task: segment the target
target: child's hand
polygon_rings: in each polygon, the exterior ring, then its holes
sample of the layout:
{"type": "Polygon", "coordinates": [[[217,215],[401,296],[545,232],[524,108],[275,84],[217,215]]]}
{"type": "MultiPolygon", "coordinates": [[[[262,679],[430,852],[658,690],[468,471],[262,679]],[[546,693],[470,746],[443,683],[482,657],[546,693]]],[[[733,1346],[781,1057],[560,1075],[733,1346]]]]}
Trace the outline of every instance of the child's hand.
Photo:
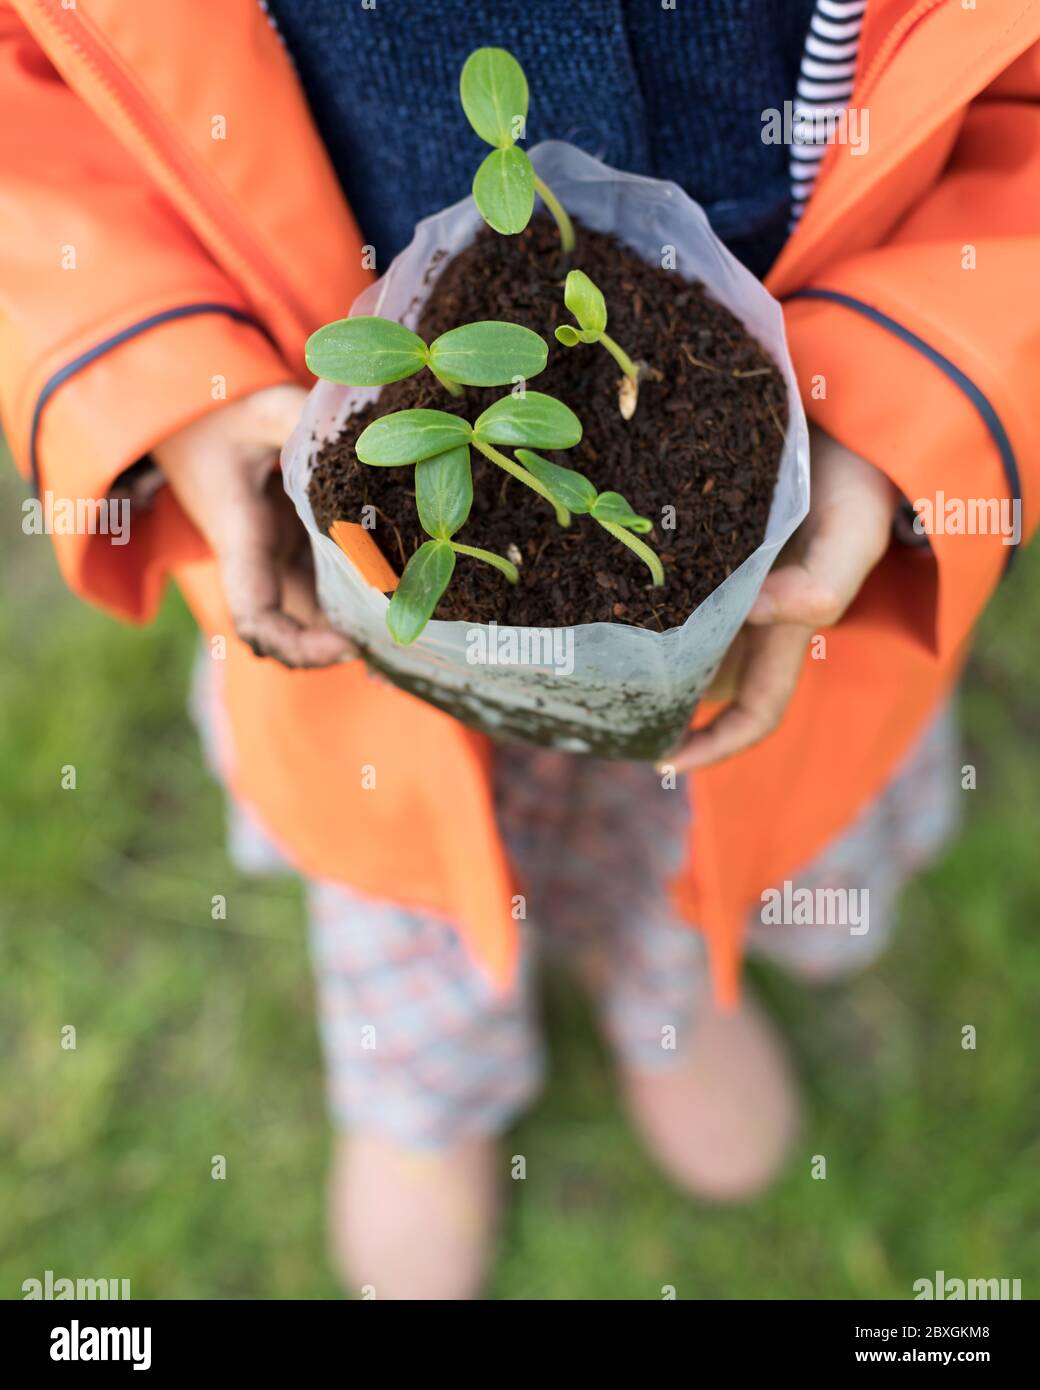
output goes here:
{"type": "Polygon", "coordinates": [[[675,754],[661,761],[681,772],[707,766],[750,747],[778,727],[797,682],[811,637],[820,629],[837,623],[888,546],[892,521],[900,493],[883,473],[818,429],[811,436],[812,482],[810,512],[791,544],[792,553],[770,573],[707,698],[732,698],[732,702],[708,727],[688,733],[675,754]]]}
{"type": "Polygon", "coordinates": [[[204,535],[219,562],[225,597],[238,636],[259,655],[271,656],[291,667],[326,666],[355,653],[349,641],[331,629],[317,605],[308,536],[274,472],[281,446],[296,423],[307,391],[292,384],[264,389],[205,415],[152,450],[153,458],[187,515],[204,535]]]}

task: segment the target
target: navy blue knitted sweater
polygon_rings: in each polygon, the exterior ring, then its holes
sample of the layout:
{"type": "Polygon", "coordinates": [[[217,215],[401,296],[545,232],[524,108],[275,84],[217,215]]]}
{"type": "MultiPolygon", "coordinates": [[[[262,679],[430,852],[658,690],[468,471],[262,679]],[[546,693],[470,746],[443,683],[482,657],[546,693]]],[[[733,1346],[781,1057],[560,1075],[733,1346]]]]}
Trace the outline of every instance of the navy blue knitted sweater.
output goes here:
{"type": "Polygon", "coordinates": [[[293,57],[315,119],[366,240],[375,246],[380,269],[410,240],[415,221],[466,195],[485,148],[466,123],[457,96],[458,75],[469,51],[484,44],[504,47],[515,53],[527,72],[531,92],[528,146],[547,138],[566,139],[621,169],[674,180],[704,207],[718,235],[754,273],[764,275],[786,238],[791,206],[786,147],[762,142],[762,111],[792,98],[814,0],[675,0],[674,10],[655,0],[375,0],[375,8],[364,8],[361,0],[267,0],[267,7],[293,57]]]}

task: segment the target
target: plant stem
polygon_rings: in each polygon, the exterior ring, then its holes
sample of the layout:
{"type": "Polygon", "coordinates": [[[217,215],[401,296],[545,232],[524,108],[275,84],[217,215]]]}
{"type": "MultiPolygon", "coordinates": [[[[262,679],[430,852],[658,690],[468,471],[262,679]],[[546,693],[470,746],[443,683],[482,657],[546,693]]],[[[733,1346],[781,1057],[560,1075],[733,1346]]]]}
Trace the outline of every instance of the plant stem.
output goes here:
{"type": "Polygon", "coordinates": [[[550,189],[535,173],[533,179],[535,190],[540,196],[556,222],[561,240],[561,249],[566,254],[570,254],[575,248],[575,235],[572,222],[562,205],[550,189]]]}
{"type": "Polygon", "coordinates": [[[442,386],[452,395],[460,398],[463,394],[463,389],[461,385],[444,376],[433,367],[431,363],[427,362],[428,368],[442,386]]]}
{"type": "Polygon", "coordinates": [[[570,525],[571,519],[569,511],[560,505],[550,491],[531,473],[513,460],[490,445],[474,437],[470,442],[482,453],[512,476],[523,483],[541,496],[553,506],[558,524],[565,527],[570,525]]]}
{"type": "Polygon", "coordinates": [[[600,341],[611,354],[622,370],[624,374],[634,382],[638,380],[639,370],[620,346],[604,331],[600,337],[600,341]]]}
{"type": "Polygon", "coordinates": [[[624,544],[643,560],[650,570],[655,588],[665,584],[664,570],[659,558],[653,550],[630,531],[616,523],[594,518],[606,530],[613,536],[624,544]]]}
{"type": "Polygon", "coordinates": [[[455,552],[479,559],[491,565],[500,571],[511,584],[517,584],[519,580],[519,571],[511,562],[491,552],[451,540],[452,547],[455,552]]]}

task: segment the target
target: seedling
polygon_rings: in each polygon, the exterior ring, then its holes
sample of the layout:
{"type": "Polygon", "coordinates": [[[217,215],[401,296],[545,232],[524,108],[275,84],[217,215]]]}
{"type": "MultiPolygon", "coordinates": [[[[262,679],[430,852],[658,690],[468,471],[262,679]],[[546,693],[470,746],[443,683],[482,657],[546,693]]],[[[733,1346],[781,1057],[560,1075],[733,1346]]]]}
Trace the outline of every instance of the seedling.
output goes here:
{"type": "Polygon", "coordinates": [[[465,419],[444,411],[421,409],[400,410],[374,420],[360,435],[354,448],[362,463],[373,466],[401,466],[421,463],[448,451],[461,450],[468,462],[470,445],[552,504],[559,525],[570,525],[570,515],[551,490],[532,473],[493,446],[500,445],[559,449],[572,447],[580,441],[583,427],[575,414],[563,403],[542,393],[528,391],[520,395],[509,395],[495,402],[471,426],[465,419]]]}
{"type": "Polygon", "coordinates": [[[466,60],[460,78],[460,100],[467,119],[478,136],[493,147],[475,174],[472,191],[479,212],[492,228],[502,234],[517,234],[529,225],[536,191],[541,197],[557,225],[564,254],[575,250],[575,234],[570,218],[549,187],[538,177],[526,152],[517,147],[516,141],[524,136],[529,97],[527,79],[519,62],[504,49],[488,47],[475,50],[466,60]]]}
{"type": "Polygon", "coordinates": [[[386,622],[391,634],[400,645],[410,645],[421,634],[451,580],[458,553],[478,559],[498,569],[512,585],[518,583],[519,573],[512,563],[492,552],[457,542],[451,539],[469,517],[473,496],[469,451],[465,445],[458,445],[417,463],[415,470],[415,495],[420,522],[431,539],[423,543],[410,557],[390,601],[386,622]]]}
{"type": "Polygon", "coordinates": [[[415,466],[415,494],[420,523],[431,537],[410,557],[390,602],[386,621],[393,638],[403,645],[413,642],[425,627],[452,577],[457,553],[494,565],[513,584],[520,578],[515,565],[494,553],[452,540],[470,514],[473,496],[470,445],[550,502],[561,525],[570,524],[570,514],[545,483],[493,446],[531,444],[544,448],[567,448],[579,442],[582,432],[580,421],[563,403],[538,392],[501,398],[479,416],[474,424],[442,410],[412,409],[391,413],[372,422],[359,437],[355,446],[358,459],[371,467],[415,466]]]}
{"type": "Polygon", "coordinates": [[[539,335],[520,325],[497,321],[480,321],[449,330],[427,345],[419,335],[399,323],[377,316],[356,316],[326,324],[311,335],[306,346],[307,365],[315,375],[335,383],[354,386],[380,386],[401,380],[427,368],[452,395],[460,396],[464,385],[483,387],[506,385],[538,375],[546,366],[547,345],[539,335]]]}
{"type": "MultiPolygon", "coordinates": [[[[524,390],[498,399],[473,422],[448,411],[415,407],[375,418],[358,437],[354,450],[362,464],[378,467],[413,466],[418,518],[428,537],[408,560],[390,600],[386,624],[398,644],[409,645],[420,636],[451,581],[459,554],[495,567],[511,585],[520,582],[517,565],[496,553],[454,540],[472,512],[471,447],[551,504],[561,527],[571,525],[571,513],[587,514],[646,563],[655,587],[666,582],[661,560],[638,536],[652,530],[652,521],[635,513],[619,492],[599,492],[584,474],[546,460],[533,449],[568,449],[581,441],[582,423],[566,405],[546,394],[524,390]],[[503,453],[501,445],[515,449],[516,458],[503,453]]],[[[317,376],[342,385],[377,388],[428,370],[452,395],[461,396],[463,386],[490,387],[525,381],[545,370],[548,350],[544,339],[521,325],[492,321],[465,324],[429,342],[403,324],[368,314],[326,324],[309,338],[306,349],[307,364],[317,376]]],[[[482,217],[497,232],[515,235],[529,224],[537,192],[556,221],[565,254],[575,250],[575,234],[571,219],[516,142],[524,137],[529,97],[527,80],[519,63],[506,50],[482,47],[469,55],[460,78],[461,105],[472,127],[492,148],[475,175],[472,194],[482,217]]],[[[639,369],[608,333],[605,297],[583,271],[570,270],[563,298],[579,324],[556,327],[556,338],[565,346],[601,342],[623,371],[621,413],[628,419],[634,409],[639,369]]]]}
{"type": "Polygon", "coordinates": [[[517,448],[517,456],[529,472],[539,479],[570,512],[589,515],[609,533],[635,553],[649,568],[654,586],[662,586],[665,581],[663,566],[657,554],[633,533],[648,533],[652,528],[652,521],[633,512],[622,494],[610,491],[599,493],[589,479],[576,470],[555,464],[526,449],[517,448]]]}
{"type": "Polygon", "coordinates": [[[555,336],[560,343],[568,347],[599,342],[610,353],[621,369],[629,386],[623,384],[619,399],[621,414],[628,420],[634,412],[637,399],[639,368],[606,331],[607,311],[603,294],[590,278],[580,269],[572,269],[565,279],[564,302],[579,324],[577,329],[570,325],[561,325],[555,329],[555,336]]]}

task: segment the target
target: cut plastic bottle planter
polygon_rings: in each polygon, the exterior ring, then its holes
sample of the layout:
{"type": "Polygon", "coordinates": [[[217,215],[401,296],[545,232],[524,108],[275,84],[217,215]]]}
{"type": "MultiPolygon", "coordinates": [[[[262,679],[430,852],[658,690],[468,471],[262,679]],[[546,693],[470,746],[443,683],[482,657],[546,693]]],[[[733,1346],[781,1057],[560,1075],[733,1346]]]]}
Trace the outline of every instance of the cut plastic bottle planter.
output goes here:
{"type": "MultiPolygon", "coordinates": [[[[787,348],[780,305],[716,238],[701,208],[674,184],[616,171],[570,145],[547,141],[530,152],[536,169],[574,217],[599,232],[612,233],[647,260],[659,266],[665,247],[674,247],[676,275],[702,282],[770,353],[788,384],[789,421],[765,535],[761,545],[677,627],[661,632],[599,621],[563,629],[509,629],[458,621],[431,621],[414,645],[397,647],[384,625],[388,598],[371,584],[335,542],[317,529],[306,491],[319,444],[338,435],[346,418],[378,395],[378,388],[353,388],[318,382],[282,455],[284,485],[311,537],[320,603],[334,625],[357,644],[371,665],[393,682],[488,735],[607,757],[651,759],[663,756],[676,744],[745,618],[777,554],[808,511],[809,455],[807,426],[787,348]]],[[[436,252],[454,256],[471,242],[483,224],[471,197],[418,224],[413,241],[357,300],[351,314],[379,314],[414,327],[432,285],[424,282],[436,252]]],[[[586,431],[594,436],[595,421],[585,420],[586,431]]]]}

